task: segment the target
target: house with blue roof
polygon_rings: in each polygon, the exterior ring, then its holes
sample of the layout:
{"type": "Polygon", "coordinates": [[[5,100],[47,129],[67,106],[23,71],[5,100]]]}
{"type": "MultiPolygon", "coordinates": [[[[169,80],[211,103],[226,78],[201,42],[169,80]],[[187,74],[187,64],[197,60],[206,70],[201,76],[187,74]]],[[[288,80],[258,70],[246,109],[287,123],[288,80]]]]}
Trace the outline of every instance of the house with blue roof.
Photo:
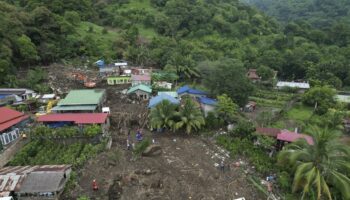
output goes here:
{"type": "Polygon", "coordinates": [[[208,113],[211,112],[215,111],[215,109],[217,105],[217,100],[211,98],[205,97],[198,97],[197,99],[203,112],[205,117],[207,117],[208,113]]]}
{"type": "Polygon", "coordinates": [[[166,100],[173,104],[180,104],[180,101],[172,96],[166,94],[162,94],[160,95],[159,95],[155,97],[151,98],[149,103],[148,108],[152,108],[156,106],[163,101],[166,100]]]}
{"type": "Polygon", "coordinates": [[[194,89],[188,86],[189,85],[184,85],[186,86],[180,87],[177,91],[178,95],[180,98],[185,95],[188,95],[194,97],[204,97],[208,94],[205,92],[200,90],[194,89]]]}

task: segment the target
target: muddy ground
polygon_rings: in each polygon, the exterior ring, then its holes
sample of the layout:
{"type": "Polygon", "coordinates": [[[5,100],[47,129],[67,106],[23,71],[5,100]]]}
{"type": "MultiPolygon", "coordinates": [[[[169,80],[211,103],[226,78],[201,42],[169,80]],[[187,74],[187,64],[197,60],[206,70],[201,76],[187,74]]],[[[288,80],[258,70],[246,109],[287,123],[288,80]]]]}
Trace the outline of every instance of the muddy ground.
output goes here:
{"type": "Polygon", "coordinates": [[[75,199],[80,196],[85,195],[93,199],[103,199],[140,200],[147,199],[160,200],[167,199],[172,200],[189,199],[216,200],[233,199],[241,197],[248,199],[263,199],[261,196],[247,179],[246,174],[242,171],[243,167],[236,167],[232,164],[228,170],[228,165],[236,162],[228,157],[228,153],[214,144],[211,140],[202,139],[198,136],[174,136],[173,134],[147,133],[147,137],[155,139],[155,142],[162,147],[162,154],[157,156],[149,157],[141,157],[134,160],[131,151],[126,150],[126,144],[121,140],[109,150],[90,160],[81,171],[78,181],[78,185],[70,195],[64,198],[75,199]],[[226,169],[223,173],[217,166],[220,162],[222,157],[225,158],[226,169]],[[99,191],[92,191],[92,180],[95,178],[99,186],[99,191]]]}
{"type": "MultiPolygon", "coordinates": [[[[156,200],[181,200],[185,199],[204,200],[224,200],[244,197],[248,200],[254,200],[265,199],[248,180],[247,175],[252,169],[246,164],[236,167],[231,165],[239,160],[231,160],[228,153],[216,145],[214,140],[197,136],[193,136],[165,133],[152,133],[147,130],[147,102],[128,97],[121,92],[130,86],[109,86],[97,76],[97,71],[91,70],[85,71],[80,71],[97,81],[97,88],[107,88],[107,100],[106,104],[111,110],[111,136],[113,140],[112,147],[89,161],[78,173],[77,185],[73,190],[64,194],[60,199],[65,200],[76,199],[81,196],[86,196],[93,200],[143,200],[147,199],[156,200]],[[146,138],[154,139],[156,144],[161,145],[162,153],[156,156],[135,158],[130,151],[126,149],[126,142],[127,134],[130,130],[134,139],[136,129],[142,127],[146,138]],[[220,171],[218,165],[222,159],[225,159],[225,172],[220,171]],[[97,180],[99,191],[92,191],[92,179],[97,180]],[[227,169],[230,164],[230,170],[227,169]]],[[[56,92],[65,93],[72,89],[84,89],[83,84],[72,79],[69,74],[77,69],[64,68],[57,66],[51,66],[49,72],[49,84],[56,92]]]]}

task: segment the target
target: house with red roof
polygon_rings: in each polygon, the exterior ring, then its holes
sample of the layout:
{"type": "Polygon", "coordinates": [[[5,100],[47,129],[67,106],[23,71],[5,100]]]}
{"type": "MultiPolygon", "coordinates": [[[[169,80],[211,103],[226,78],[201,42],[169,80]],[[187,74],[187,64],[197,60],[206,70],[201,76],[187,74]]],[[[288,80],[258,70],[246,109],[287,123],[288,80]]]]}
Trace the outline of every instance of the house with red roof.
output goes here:
{"type": "Polygon", "coordinates": [[[294,142],[300,139],[304,139],[308,144],[313,145],[314,143],[313,138],[310,136],[305,134],[294,132],[287,130],[283,130],[276,128],[269,128],[257,127],[256,130],[256,134],[275,138],[277,141],[277,149],[282,149],[282,147],[286,144],[293,142],[294,142]]]}
{"type": "Polygon", "coordinates": [[[20,131],[28,121],[29,117],[29,116],[15,110],[5,107],[0,107],[0,140],[3,146],[9,144],[15,140],[20,137],[20,131]]]}
{"type": "Polygon", "coordinates": [[[43,123],[43,124],[53,128],[56,128],[64,126],[78,126],[83,127],[86,125],[92,125],[96,124],[100,126],[102,128],[102,132],[105,133],[108,131],[110,124],[109,118],[108,117],[108,113],[54,113],[56,114],[51,114],[39,116],[36,121],[43,123]]]}
{"type": "Polygon", "coordinates": [[[146,85],[151,85],[151,75],[147,74],[143,74],[145,75],[132,75],[131,78],[132,86],[136,86],[141,84],[146,85]]]}

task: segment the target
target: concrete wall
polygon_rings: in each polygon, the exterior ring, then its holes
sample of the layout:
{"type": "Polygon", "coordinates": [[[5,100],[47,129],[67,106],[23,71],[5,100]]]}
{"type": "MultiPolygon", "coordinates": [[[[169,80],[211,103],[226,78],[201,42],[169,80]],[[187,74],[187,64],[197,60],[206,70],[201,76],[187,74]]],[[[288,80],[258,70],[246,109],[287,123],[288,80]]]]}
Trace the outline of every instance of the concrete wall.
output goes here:
{"type": "Polygon", "coordinates": [[[13,157],[18,151],[20,151],[23,146],[29,142],[29,139],[21,139],[21,138],[17,140],[12,144],[5,149],[4,150],[0,155],[0,167],[4,167],[13,157]]]}

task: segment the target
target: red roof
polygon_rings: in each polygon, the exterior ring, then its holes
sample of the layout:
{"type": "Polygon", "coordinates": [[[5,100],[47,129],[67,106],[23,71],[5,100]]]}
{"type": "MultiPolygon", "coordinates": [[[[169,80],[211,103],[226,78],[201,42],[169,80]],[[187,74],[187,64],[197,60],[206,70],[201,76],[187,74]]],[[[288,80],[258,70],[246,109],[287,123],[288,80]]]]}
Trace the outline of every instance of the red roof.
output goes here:
{"type": "Polygon", "coordinates": [[[43,115],[38,117],[37,121],[42,122],[73,122],[77,124],[101,124],[105,123],[108,116],[108,114],[106,113],[73,113],[67,114],[69,113],[66,113],[62,114],[53,114],[43,115]]]}
{"type": "Polygon", "coordinates": [[[292,132],[287,130],[282,130],[281,133],[278,134],[277,137],[278,140],[289,142],[293,142],[297,140],[302,138],[306,140],[308,144],[313,145],[314,143],[313,138],[310,136],[304,134],[292,132]]]}
{"type": "Polygon", "coordinates": [[[132,75],[132,80],[135,81],[151,81],[151,76],[149,75],[132,75]]]}
{"type": "Polygon", "coordinates": [[[257,128],[256,129],[256,133],[267,136],[275,137],[276,139],[277,135],[282,131],[280,129],[276,128],[265,128],[259,127],[257,128]]]}
{"type": "Polygon", "coordinates": [[[6,107],[0,107],[0,131],[2,131],[20,122],[29,117],[23,113],[16,111],[6,107]]]}

